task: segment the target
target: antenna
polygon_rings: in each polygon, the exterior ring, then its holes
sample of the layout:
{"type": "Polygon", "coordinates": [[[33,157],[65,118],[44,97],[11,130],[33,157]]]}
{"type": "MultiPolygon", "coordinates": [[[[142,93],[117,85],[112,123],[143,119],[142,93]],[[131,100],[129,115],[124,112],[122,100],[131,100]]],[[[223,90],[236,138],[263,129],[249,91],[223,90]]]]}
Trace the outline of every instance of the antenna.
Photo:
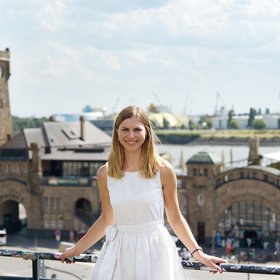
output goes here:
{"type": "Polygon", "coordinates": [[[159,98],[155,92],[153,90],[153,94],[160,106],[161,104],[162,106],[162,104],[159,98]]]}
{"type": "Polygon", "coordinates": [[[120,97],[118,96],[115,103],[112,107],[112,112],[113,114],[116,113],[117,108],[120,100],[120,97]]]}
{"type": "Polygon", "coordinates": [[[216,101],[214,114],[215,116],[219,115],[222,108],[225,110],[226,108],[224,101],[223,101],[221,96],[219,92],[217,90],[216,93],[216,101]]]}

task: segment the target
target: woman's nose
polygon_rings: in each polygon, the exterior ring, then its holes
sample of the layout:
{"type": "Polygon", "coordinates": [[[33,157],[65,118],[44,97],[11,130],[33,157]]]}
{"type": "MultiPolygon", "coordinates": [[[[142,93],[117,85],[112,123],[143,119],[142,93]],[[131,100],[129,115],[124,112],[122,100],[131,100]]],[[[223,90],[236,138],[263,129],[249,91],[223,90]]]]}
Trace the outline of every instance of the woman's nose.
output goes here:
{"type": "Polygon", "coordinates": [[[133,138],[135,134],[133,130],[129,130],[128,133],[128,137],[133,138]]]}

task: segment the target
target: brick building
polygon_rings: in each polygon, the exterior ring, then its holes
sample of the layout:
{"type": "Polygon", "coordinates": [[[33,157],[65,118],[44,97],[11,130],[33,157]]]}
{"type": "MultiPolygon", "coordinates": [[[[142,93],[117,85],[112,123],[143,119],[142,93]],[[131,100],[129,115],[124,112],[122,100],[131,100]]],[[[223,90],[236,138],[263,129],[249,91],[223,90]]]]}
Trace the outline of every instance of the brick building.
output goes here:
{"type": "MultiPolygon", "coordinates": [[[[4,226],[13,231],[22,225],[24,211],[28,233],[52,236],[55,229],[61,229],[66,235],[71,230],[78,231],[89,226],[100,213],[100,201],[96,178],[96,170],[106,162],[111,138],[95,126],[82,118],[75,122],[46,122],[39,128],[25,129],[20,133],[12,137],[12,122],[10,114],[8,87],[7,83],[9,76],[9,51],[0,52],[0,193],[0,226],[4,226]]],[[[262,167],[258,151],[258,142],[254,141],[250,145],[250,151],[247,166],[238,168],[226,169],[223,162],[215,154],[204,152],[197,153],[187,161],[187,175],[178,175],[178,190],[180,206],[183,214],[187,219],[200,244],[211,244],[214,236],[219,229],[224,241],[233,240],[241,246],[248,246],[249,242],[256,247],[263,247],[272,243],[280,234],[280,172],[277,168],[279,164],[262,167]]]]}
{"type": "Polygon", "coordinates": [[[46,122],[39,128],[25,129],[0,147],[0,225],[7,227],[11,231],[15,229],[20,221],[19,204],[26,211],[27,227],[29,231],[45,234],[56,229],[60,229],[65,231],[86,229],[98,215],[100,210],[100,202],[96,179],[96,173],[99,167],[106,162],[111,138],[92,124],[81,119],[81,122],[66,123],[46,122]]]}
{"type": "Polygon", "coordinates": [[[99,213],[100,209],[100,201],[97,188],[96,175],[97,169],[106,162],[111,138],[97,127],[86,121],[81,117],[80,121],[67,123],[59,122],[46,122],[39,128],[31,128],[25,129],[16,135],[12,136],[12,120],[10,112],[8,82],[10,75],[10,54],[8,48],[4,51],[0,51],[0,227],[5,227],[10,231],[16,230],[25,222],[28,232],[46,234],[56,229],[60,229],[65,231],[78,230],[89,226],[99,213]]]}
{"type": "MultiPolygon", "coordinates": [[[[219,230],[222,236],[224,244],[227,242],[234,242],[235,246],[240,246],[247,247],[250,241],[251,246],[262,248],[266,246],[274,247],[275,240],[280,237],[280,171],[270,166],[259,166],[260,160],[256,160],[255,152],[250,151],[248,161],[251,165],[238,168],[225,169],[224,164],[215,154],[204,152],[200,152],[196,154],[187,161],[187,170],[188,174],[185,181],[186,217],[199,243],[203,243],[212,244],[216,234],[219,230]]],[[[257,145],[251,145],[252,150],[257,145]]]]}

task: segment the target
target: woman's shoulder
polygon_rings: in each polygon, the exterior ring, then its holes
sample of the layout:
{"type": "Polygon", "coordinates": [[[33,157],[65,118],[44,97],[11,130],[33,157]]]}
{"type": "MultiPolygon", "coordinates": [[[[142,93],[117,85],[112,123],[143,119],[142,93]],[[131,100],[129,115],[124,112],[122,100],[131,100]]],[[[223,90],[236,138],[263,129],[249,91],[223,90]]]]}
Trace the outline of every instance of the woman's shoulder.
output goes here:
{"type": "Polygon", "coordinates": [[[164,188],[169,185],[173,182],[176,182],[176,176],[175,171],[171,163],[167,161],[165,161],[166,164],[162,167],[160,169],[160,177],[163,189],[164,188]]]}
{"type": "Polygon", "coordinates": [[[165,160],[164,159],[164,163],[160,168],[160,172],[161,176],[169,176],[173,174],[175,173],[173,172],[175,172],[173,167],[171,163],[165,160]]]}
{"type": "Polygon", "coordinates": [[[103,164],[105,165],[100,166],[97,172],[97,177],[101,179],[102,178],[106,178],[107,176],[107,164],[103,164]]]}

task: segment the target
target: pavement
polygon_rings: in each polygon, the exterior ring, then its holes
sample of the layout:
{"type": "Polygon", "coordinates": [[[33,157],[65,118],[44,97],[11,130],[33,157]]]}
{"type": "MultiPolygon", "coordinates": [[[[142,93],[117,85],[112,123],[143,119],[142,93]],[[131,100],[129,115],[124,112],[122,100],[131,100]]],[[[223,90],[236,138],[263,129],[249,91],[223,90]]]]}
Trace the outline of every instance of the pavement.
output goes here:
{"type": "MultiPolygon", "coordinates": [[[[52,279],[68,280],[77,279],[91,279],[92,272],[95,264],[86,263],[64,264],[58,261],[44,261],[44,265],[41,270],[41,276],[45,278],[52,279]]],[[[29,238],[19,234],[8,235],[8,245],[0,247],[0,249],[23,250],[28,250],[43,252],[57,252],[59,247],[58,243],[55,239],[29,238]]],[[[273,280],[280,279],[280,276],[254,274],[232,273],[225,272],[221,274],[213,274],[206,271],[202,271],[184,270],[188,280],[273,280]]],[[[0,280],[2,275],[9,276],[15,275],[20,276],[31,277],[32,273],[32,262],[20,259],[9,257],[0,257],[0,280]]],[[[93,248],[93,253],[98,255],[98,248],[93,248]]],[[[278,266],[279,264],[273,264],[278,266]]]]}

